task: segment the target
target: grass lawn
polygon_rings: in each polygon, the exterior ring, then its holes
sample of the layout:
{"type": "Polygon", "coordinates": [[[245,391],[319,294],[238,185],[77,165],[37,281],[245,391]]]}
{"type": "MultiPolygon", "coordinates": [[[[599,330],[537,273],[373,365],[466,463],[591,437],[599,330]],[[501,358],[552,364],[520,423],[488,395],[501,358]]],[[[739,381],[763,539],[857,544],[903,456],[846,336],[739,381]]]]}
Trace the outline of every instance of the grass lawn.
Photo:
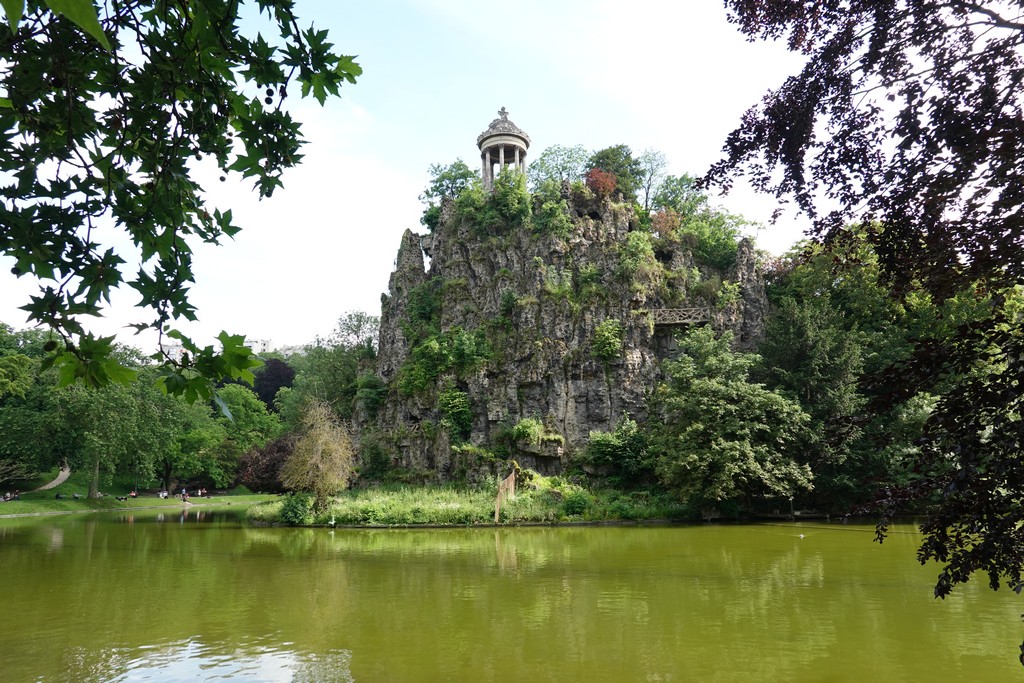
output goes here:
{"type": "MultiPolygon", "coordinates": [[[[88,491],[88,476],[84,473],[73,472],[68,480],[53,489],[42,491],[28,491],[56,479],[58,470],[42,474],[34,480],[16,482],[2,490],[21,490],[19,500],[0,502],[0,517],[11,515],[64,513],[158,507],[181,507],[182,501],[178,498],[161,499],[155,493],[147,491],[139,493],[139,497],[125,501],[117,500],[118,496],[126,496],[134,488],[134,481],[127,477],[115,478],[104,483],[100,488],[105,495],[99,499],[86,498],[88,491]],[[59,493],[64,499],[56,499],[59,493]],[[79,499],[74,498],[75,493],[79,495],[79,499]]],[[[246,505],[273,500],[274,495],[252,494],[244,490],[237,492],[229,492],[205,498],[192,497],[189,502],[195,505],[246,505]]]]}

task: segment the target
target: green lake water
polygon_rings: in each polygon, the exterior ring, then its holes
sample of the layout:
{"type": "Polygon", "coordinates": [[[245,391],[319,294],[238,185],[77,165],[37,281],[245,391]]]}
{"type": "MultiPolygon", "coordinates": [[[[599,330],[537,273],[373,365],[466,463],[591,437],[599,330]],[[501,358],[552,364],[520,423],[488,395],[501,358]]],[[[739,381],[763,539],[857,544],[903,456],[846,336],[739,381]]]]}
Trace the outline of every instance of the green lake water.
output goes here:
{"type": "Polygon", "coordinates": [[[1024,681],[1024,670],[1017,660],[1024,605],[1011,591],[992,592],[976,581],[943,602],[931,598],[935,567],[920,567],[914,559],[917,537],[912,526],[898,527],[883,547],[873,542],[870,527],[840,524],[407,530],[250,529],[234,511],[191,511],[0,520],[0,561],[4,618],[0,627],[0,680],[6,681],[879,681],[1024,681]]]}

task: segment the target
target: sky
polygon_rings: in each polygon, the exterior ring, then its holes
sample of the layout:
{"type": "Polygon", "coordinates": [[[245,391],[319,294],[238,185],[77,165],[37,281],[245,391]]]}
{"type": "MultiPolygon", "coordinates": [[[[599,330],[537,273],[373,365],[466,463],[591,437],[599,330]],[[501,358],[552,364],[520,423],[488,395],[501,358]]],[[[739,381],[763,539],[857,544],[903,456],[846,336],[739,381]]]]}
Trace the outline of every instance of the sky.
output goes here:
{"type": "MultiPolygon", "coordinates": [[[[626,143],[637,155],[648,148],[664,153],[670,174],[700,174],[722,157],[722,144],[745,111],[803,64],[780,44],[747,41],[728,21],[721,1],[525,0],[503,3],[474,0],[297,0],[301,25],[327,29],[339,52],[356,56],[364,75],[321,108],[314,99],[289,98],[289,107],[308,140],[302,165],[287,172],[273,198],[259,201],[251,183],[231,176],[222,184],[212,172],[206,184],[210,205],[231,210],[242,232],[218,247],[197,244],[190,299],[198,309],[198,322],[177,321],[174,326],[206,345],[222,330],[282,346],[303,345],[330,333],[341,314],[359,309],[377,316],[404,230],[424,231],[419,221],[424,207],[417,198],[429,181],[429,165],[462,159],[474,169],[480,164],[476,138],[505,106],[511,120],[532,138],[528,162],[550,145],[581,145],[591,151],[626,143]]],[[[779,255],[800,238],[807,221],[787,213],[773,226],[767,224],[777,202],[739,185],[714,203],[765,226],[755,233],[758,247],[779,255]]],[[[87,321],[87,328],[151,352],[156,339],[134,336],[124,326],[149,319],[133,306],[139,297],[128,288],[115,294],[103,320],[87,321]]],[[[10,274],[11,259],[0,258],[0,320],[17,328],[26,326],[23,306],[39,284],[10,274]]]]}

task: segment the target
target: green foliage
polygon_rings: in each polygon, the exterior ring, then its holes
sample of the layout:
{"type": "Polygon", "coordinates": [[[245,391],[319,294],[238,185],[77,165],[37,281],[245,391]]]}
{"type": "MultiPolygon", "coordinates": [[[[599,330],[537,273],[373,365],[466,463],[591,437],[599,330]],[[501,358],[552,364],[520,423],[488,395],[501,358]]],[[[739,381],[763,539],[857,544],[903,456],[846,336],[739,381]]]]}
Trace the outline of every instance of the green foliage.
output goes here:
{"type": "Polygon", "coordinates": [[[540,235],[550,235],[565,239],[571,234],[573,227],[569,214],[568,203],[560,196],[560,188],[548,183],[541,186],[536,197],[532,221],[534,232],[540,235]]]}
{"type": "Polygon", "coordinates": [[[491,201],[494,210],[509,228],[515,228],[529,223],[532,203],[530,194],[527,189],[525,176],[519,171],[511,167],[504,167],[495,178],[491,201]]]}
{"type": "Polygon", "coordinates": [[[596,151],[587,162],[587,170],[598,169],[614,175],[616,180],[616,192],[624,201],[631,202],[636,201],[637,191],[641,188],[644,172],[644,168],[640,161],[632,156],[632,151],[627,145],[621,144],[596,151]]]}
{"type": "Polygon", "coordinates": [[[432,231],[438,227],[440,221],[441,205],[445,200],[454,200],[465,189],[471,186],[478,178],[479,174],[468,167],[462,159],[458,159],[447,166],[436,164],[431,165],[429,170],[431,178],[429,184],[418,199],[428,205],[421,219],[421,223],[426,226],[432,231]]]}
{"type": "MultiPolygon", "coordinates": [[[[253,179],[261,196],[268,197],[280,186],[283,172],[301,160],[301,130],[282,105],[293,83],[322,103],[362,73],[353,58],[336,54],[324,31],[299,27],[291,2],[269,0],[260,4],[277,35],[270,41],[242,30],[241,3],[102,3],[99,13],[87,0],[6,1],[2,3],[13,33],[0,43],[0,111],[0,175],[10,180],[0,190],[0,254],[13,258],[15,275],[41,280],[40,292],[24,307],[32,320],[54,330],[59,340],[46,363],[58,366],[62,382],[78,381],[94,387],[130,380],[134,372],[119,361],[111,339],[93,336],[82,324],[83,316],[100,316],[112,290],[126,284],[139,294],[142,320],[133,327],[167,332],[173,320],[197,317],[187,295],[193,279],[192,251],[199,242],[217,244],[239,232],[230,212],[207,205],[213,193],[199,184],[203,164],[253,179]],[[128,242],[140,256],[130,264],[121,255],[128,242]]],[[[212,398],[214,382],[251,378],[252,358],[240,337],[221,334],[222,351],[200,348],[178,333],[171,333],[189,352],[180,363],[160,355],[162,388],[192,400],[212,398]]]]}
{"type": "Polygon", "coordinates": [[[228,414],[220,417],[219,420],[226,430],[228,439],[239,456],[252,448],[262,447],[267,441],[278,436],[281,430],[281,423],[276,415],[268,411],[265,405],[254,392],[240,385],[232,384],[221,388],[218,392],[219,397],[228,410],[228,414]]]}
{"type": "Polygon", "coordinates": [[[700,261],[723,271],[735,264],[738,246],[743,227],[750,225],[749,221],[721,210],[709,209],[682,217],[678,230],[681,236],[691,235],[698,241],[694,252],[700,261]]]}
{"type": "Polygon", "coordinates": [[[452,441],[456,443],[466,441],[471,436],[473,415],[468,394],[458,389],[447,389],[439,393],[437,402],[439,411],[442,416],[441,424],[448,430],[452,437],[452,441]]]}
{"type": "Polygon", "coordinates": [[[507,289],[502,291],[499,306],[499,314],[510,326],[517,307],[517,297],[513,291],[507,289]]]}
{"type": "Polygon", "coordinates": [[[279,515],[280,520],[286,524],[293,526],[300,526],[312,524],[314,518],[313,511],[313,506],[314,500],[312,496],[305,494],[296,494],[292,493],[286,497],[280,508],[279,515]]]}
{"type": "Polygon", "coordinates": [[[457,326],[445,332],[430,336],[415,345],[399,372],[397,380],[399,393],[405,396],[415,395],[423,392],[435,382],[441,375],[453,370],[461,376],[475,370],[490,358],[490,349],[483,328],[470,332],[457,326]]]}
{"type": "Polygon", "coordinates": [[[522,419],[518,422],[510,429],[508,434],[510,439],[514,442],[524,442],[536,447],[539,446],[546,432],[546,428],[543,422],[536,418],[527,417],[522,419]]]}
{"type": "Polygon", "coordinates": [[[341,315],[333,332],[326,338],[318,338],[305,348],[305,353],[292,358],[295,375],[291,390],[282,390],[274,400],[285,424],[292,429],[297,429],[301,421],[301,415],[311,401],[327,402],[341,420],[351,419],[359,409],[373,413],[379,406],[383,389],[378,381],[371,377],[376,351],[379,321],[377,317],[354,311],[341,315]]]}
{"type": "Polygon", "coordinates": [[[383,380],[373,372],[363,372],[356,379],[355,405],[370,420],[374,419],[386,396],[386,386],[383,380]]]}
{"type": "Polygon", "coordinates": [[[707,194],[698,190],[696,186],[696,179],[689,175],[685,174],[681,176],[666,176],[658,186],[653,198],[652,209],[664,211],[670,210],[683,217],[688,217],[708,209],[708,198],[707,194]]]}
{"type": "Polygon", "coordinates": [[[667,163],[665,155],[657,150],[647,149],[641,155],[637,161],[640,169],[637,188],[642,200],[641,205],[644,212],[650,211],[656,190],[660,188],[667,163]]]}
{"type": "Polygon", "coordinates": [[[617,277],[623,282],[629,284],[634,291],[652,291],[660,279],[663,270],[656,259],[651,234],[643,231],[633,231],[628,233],[625,240],[619,247],[619,256],[616,272],[617,277]]]}
{"type": "Polygon", "coordinates": [[[634,420],[623,418],[612,433],[599,432],[593,431],[580,459],[583,464],[608,480],[612,485],[622,487],[631,487],[653,483],[655,479],[655,459],[651,451],[647,434],[634,420]]]}
{"type": "Polygon", "coordinates": [[[566,516],[574,517],[583,516],[591,506],[591,498],[585,491],[578,489],[567,492],[563,499],[562,507],[563,511],[566,516]]]}
{"type": "Polygon", "coordinates": [[[476,235],[482,237],[503,233],[508,230],[530,224],[532,209],[532,199],[526,188],[525,176],[519,171],[511,167],[506,167],[500,171],[494,181],[494,186],[491,192],[484,191],[482,183],[477,179],[464,188],[455,200],[455,216],[459,221],[471,225],[476,235]]]}
{"type": "Polygon", "coordinates": [[[564,181],[573,182],[580,182],[585,174],[587,161],[590,155],[588,151],[580,145],[569,147],[554,145],[542,151],[529,166],[527,173],[530,187],[535,193],[544,186],[549,184],[559,187],[564,181]]]}
{"type": "Polygon", "coordinates": [[[660,480],[696,508],[719,505],[724,501],[747,503],[761,497],[787,498],[811,487],[812,476],[809,466],[797,462],[810,436],[807,429],[809,418],[796,402],[749,380],[750,369],[759,359],[751,354],[736,354],[729,349],[730,335],[717,339],[709,326],[692,331],[678,340],[682,354],[678,361],[666,364],[667,382],[659,386],[653,409],[658,417],[652,425],[652,444],[658,453],[657,471],[660,480]]]}
{"type": "Polygon", "coordinates": [[[611,318],[607,318],[596,326],[591,348],[594,358],[606,364],[613,362],[621,356],[623,345],[623,329],[620,321],[611,318]]]}

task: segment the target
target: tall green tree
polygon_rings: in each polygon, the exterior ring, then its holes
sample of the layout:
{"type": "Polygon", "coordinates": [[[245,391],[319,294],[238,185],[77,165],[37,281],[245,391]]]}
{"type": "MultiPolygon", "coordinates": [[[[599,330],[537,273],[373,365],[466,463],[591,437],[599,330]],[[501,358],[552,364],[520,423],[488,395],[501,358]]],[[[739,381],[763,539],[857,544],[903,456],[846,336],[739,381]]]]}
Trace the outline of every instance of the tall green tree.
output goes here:
{"type": "MultiPolygon", "coordinates": [[[[166,2],[159,0],[103,0],[98,13],[88,0],[5,0],[2,6],[12,30],[0,38],[0,172],[8,180],[0,189],[0,253],[15,260],[14,274],[40,280],[40,291],[25,305],[31,319],[54,330],[59,341],[50,345],[51,360],[63,367],[62,378],[96,386],[130,377],[110,340],[94,337],[82,322],[84,316],[101,315],[113,289],[127,285],[140,296],[138,329],[153,329],[164,339],[176,319],[196,319],[187,291],[193,280],[192,251],[197,242],[216,243],[239,232],[229,209],[208,205],[211,192],[197,181],[204,165],[219,169],[224,181],[230,174],[253,179],[260,196],[269,196],[281,185],[283,172],[301,160],[301,131],[284,106],[293,91],[323,101],[362,73],[352,57],[337,54],[324,31],[301,27],[291,0],[259,0],[252,10],[263,13],[277,35],[269,40],[243,29],[243,3],[233,0],[166,2]],[[134,244],[135,255],[117,245],[134,244]]],[[[193,397],[211,398],[212,381],[249,376],[254,361],[239,336],[221,335],[222,349],[200,348],[175,333],[189,351],[183,363],[161,358],[165,389],[193,397]]]]}
{"type": "Polygon", "coordinates": [[[666,363],[667,380],[657,388],[654,406],[655,420],[652,428],[652,448],[658,452],[657,473],[663,484],[678,493],[696,510],[728,503],[750,506],[763,499],[787,499],[811,488],[813,476],[808,465],[800,460],[809,437],[809,417],[797,403],[750,380],[751,368],[760,360],[756,355],[731,352],[729,333],[717,339],[710,326],[694,330],[679,339],[681,358],[666,363]]]}
{"type": "Polygon", "coordinates": [[[976,286],[991,294],[987,316],[955,329],[952,334],[920,339],[910,360],[885,374],[894,402],[923,391],[940,395],[925,430],[915,468],[925,477],[913,487],[891,492],[884,503],[900,505],[914,499],[937,501],[927,524],[918,559],[944,563],[935,594],[942,597],[977,571],[985,572],[993,589],[1005,582],[1017,589],[1024,587],[1024,481],[1018,465],[1024,397],[1019,384],[1024,372],[1024,333],[1011,299],[1024,280],[1024,247],[1021,140],[1024,135],[1024,57],[1022,53],[1024,0],[982,4],[957,0],[781,2],[774,0],[727,0],[731,20],[750,38],[783,39],[806,58],[804,67],[747,113],[725,144],[726,158],[712,168],[705,180],[726,187],[741,173],[749,175],[754,186],[795,204],[814,220],[814,234],[828,242],[852,222],[868,225],[888,290],[899,299],[920,287],[938,304],[976,286]]]}

